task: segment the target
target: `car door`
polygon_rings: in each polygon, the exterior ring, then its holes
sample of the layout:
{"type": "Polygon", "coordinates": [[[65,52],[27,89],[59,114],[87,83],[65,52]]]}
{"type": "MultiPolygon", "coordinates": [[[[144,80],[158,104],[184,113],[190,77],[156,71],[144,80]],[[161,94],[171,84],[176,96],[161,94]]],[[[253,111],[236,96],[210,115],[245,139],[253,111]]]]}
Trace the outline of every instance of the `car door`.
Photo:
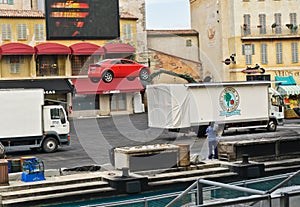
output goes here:
{"type": "Polygon", "coordinates": [[[136,65],[133,61],[127,60],[122,60],[122,66],[124,71],[123,74],[124,72],[124,77],[133,76],[137,76],[136,73],[136,69],[137,71],[136,65]]]}
{"type": "Polygon", "coordinates": [[[113,72],[114,73],[114,77],[119,78],[117,77],[122,77],[122,65],[120,61],[121,60],[113,60],[112,62],[111,60],[110,68],[113,72]]]}

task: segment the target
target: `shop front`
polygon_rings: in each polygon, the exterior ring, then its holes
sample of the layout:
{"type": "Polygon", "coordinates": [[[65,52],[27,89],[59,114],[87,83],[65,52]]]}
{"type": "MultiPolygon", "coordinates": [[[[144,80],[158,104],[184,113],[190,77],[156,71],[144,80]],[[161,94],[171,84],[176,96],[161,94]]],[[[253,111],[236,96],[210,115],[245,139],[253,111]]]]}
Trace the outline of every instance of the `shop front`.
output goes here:
{"type": "Polygon", "coordinates": [[[31,69],[31,65],[35,64],[34,63],[32,58],[34,53],[35,53],[34,48],[28,45],[21,43],[9,43],[2,45],[0,48],[1,65],[0,76],[2,78],[14,78],[29,77],[34,73],[31,69]]]}
{"type": "Polygon", "coordinates": [[[292,76],[279,77],[277,75],[275,78],[278,93],[282,96],[284,100],[285,114],[285,118],[300,118],[300,86],[295,84],[297,83],[296,82],[292,76]]]}
{"type": "Polygon", "coordinates": [[[128,114],[139,113],[144,112],[144,106],[142,102],[142,95],[144,88],[139,79],[137,78],[131,81],[126,78],[116,78],[110,83],[106,83],[102,81],[98,83],[93,83],[87,78],[79,78],[77,79],[72,79],[72,81],[76,91],[72,99],[73,117],[88,116],[108,116],[118,114],[128,114]]]}
{"type": "Polygon", "coordinates": [[[68,62],[67,60],[67,56],[71,54],[71,51],[69,47],[56,43],[44,43],[34,46],[36,58],[36,75],[37,77],[58,76],[66,76],[66,67],[68,62]]]}

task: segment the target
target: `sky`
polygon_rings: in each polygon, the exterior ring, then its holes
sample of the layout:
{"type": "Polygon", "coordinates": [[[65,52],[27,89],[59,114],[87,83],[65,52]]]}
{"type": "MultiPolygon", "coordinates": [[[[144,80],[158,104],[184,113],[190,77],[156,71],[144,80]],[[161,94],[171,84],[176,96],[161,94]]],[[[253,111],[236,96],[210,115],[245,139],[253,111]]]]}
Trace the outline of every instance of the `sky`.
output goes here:
{"type": "Polygon", "coordinates": [[[146,4],[146,29],[190,29],[190,15],[189,0],[145,0],[146,4]]]}

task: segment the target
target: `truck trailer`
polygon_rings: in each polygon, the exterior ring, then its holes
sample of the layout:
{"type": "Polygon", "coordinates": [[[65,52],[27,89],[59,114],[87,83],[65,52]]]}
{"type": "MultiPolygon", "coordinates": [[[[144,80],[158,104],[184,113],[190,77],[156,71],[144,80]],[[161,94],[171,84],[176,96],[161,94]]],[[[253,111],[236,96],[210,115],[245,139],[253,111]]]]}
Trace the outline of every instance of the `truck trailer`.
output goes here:
{"type": "Polygon", "coordinates": [[[258,128],[264,128],[270,131],[276,131],[278,125],[283,125],[284,119],[284,113],[282,104],[273,105],[269,88],[271,83],[267,81],[241,81],[243,82],[199,83],[177,84],[166,84],[148,85],[146,89],[148,112],[148,121],[149,127],[168,129],[174,131],[178,131],[181,129],[192,129],[197,133],[198,137],[203,137],[210,122],[215,122],[222,127],[223,131],[230,129],[249,129],[254,130],[258,128]]]}
{"type": "Polygon", "coordinates": [[[70,128],[66,113],[62,105],[45,105],[44,96],[44,89],[4,89],[0,91],[0,99],[1,103],[0,108],[0,141],[5,148],[14,147],[22,147],[27,146],[33,149],[41,149],[46,152],[52,152],[56,151],[59,145],[70,145],[70,139],[69,132],[70,128]]]}

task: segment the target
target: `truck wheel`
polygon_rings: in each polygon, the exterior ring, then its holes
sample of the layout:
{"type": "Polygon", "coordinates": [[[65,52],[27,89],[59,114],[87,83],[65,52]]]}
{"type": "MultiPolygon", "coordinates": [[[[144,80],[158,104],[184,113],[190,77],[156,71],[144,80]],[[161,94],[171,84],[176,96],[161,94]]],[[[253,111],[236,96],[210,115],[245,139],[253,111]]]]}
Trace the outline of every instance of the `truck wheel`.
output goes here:
{"type": "Polygon", "coordinates": [[[276,123],[272,120],[270,120],[268,124],[267,129],[269,132],[275,132],[277,128],[277,127],[276,123]]]}
{"type": "Polygon", "coordinates": [[[49,153],[55,152],[56,151],[58,147],[58,143],[56,139],[52,137],[49,137],[45,139],[43,143],[43,146],[42,147],[44,152],[49,153]]]}

